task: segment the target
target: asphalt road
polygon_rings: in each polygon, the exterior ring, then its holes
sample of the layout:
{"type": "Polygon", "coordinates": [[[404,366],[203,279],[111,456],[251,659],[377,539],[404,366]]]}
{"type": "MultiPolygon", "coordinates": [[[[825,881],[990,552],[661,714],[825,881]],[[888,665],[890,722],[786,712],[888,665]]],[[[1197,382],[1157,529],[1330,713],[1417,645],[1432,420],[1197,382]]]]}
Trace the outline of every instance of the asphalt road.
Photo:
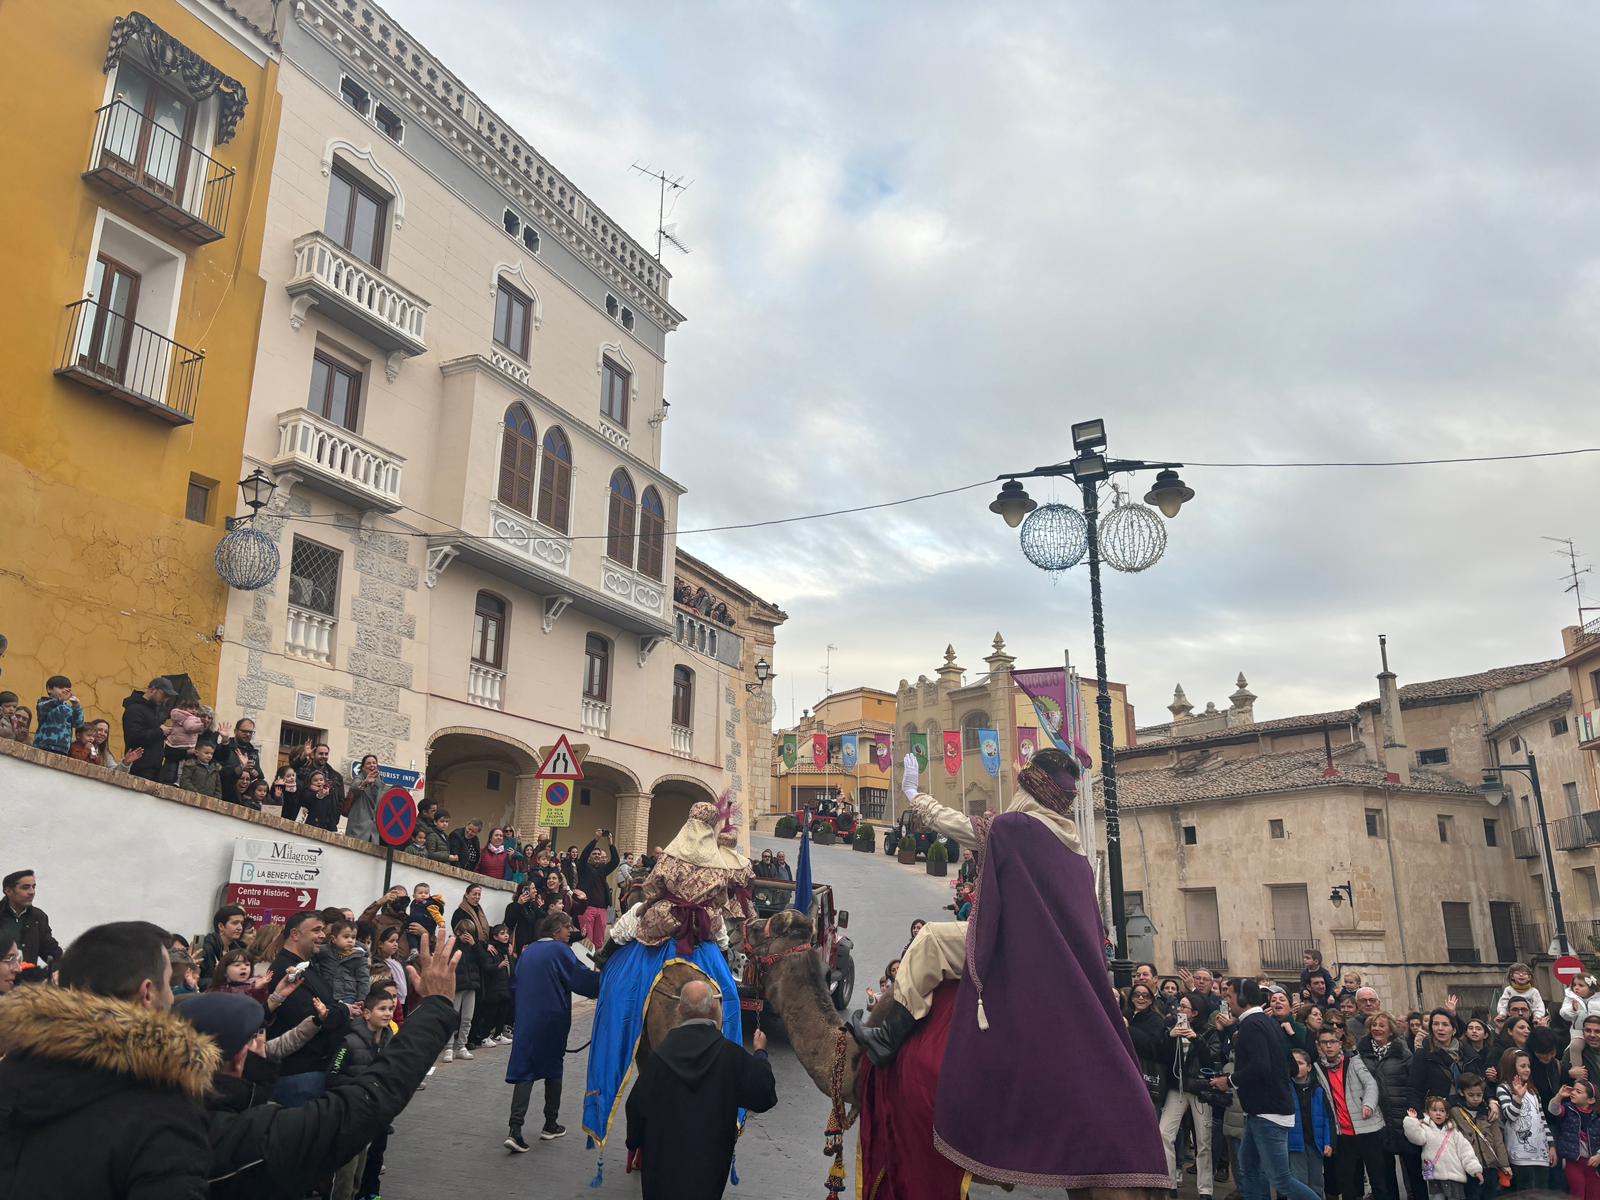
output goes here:
{"type": "MultiPolygon", "coordinates": [[[[580,1124],[586,1054],[569,1056],[560,1121],[570,1129],[565,1139],[534,1143],[532,1152],[514,1156],[502,1148],[511,1088],[503,1082],[508,1047],[480,1051],[472,1062],[442,1065],[396,1124],[382,1186],[383,1200],[444,1200],[537,1196],[543,1198],[638,1197],[638,1179],[623,1172],[621,1115],[604,1156],[604,1181],[591,1190],[599,1151],[585,1150],[580,1124]]],[[[813,848],[814,880],[835,887],[838,907],[848,910],[857,966],[855,1006],[865,1006],[865,990],[907,943],[911,920],[949,918],[941,906],[951,901],[950,881],[927,877],[923,866],[907,867],[880,853],[868,856],[843,845],[813,848]]],[[[780,1100],[772,1111],[750,1117],[735,1160],[741,1183],[727,1195],[755,1200],[813,1200],[822,1193],[829,1160],[820,1152],[829,1103],[804,1073],[779,1029],[772,1029],[769,1048],[780,1100]]],[[[587,1042],[593,1002],[578,1000],[569,1046],[587,1042]]],[[[765,848],[784,849],[792,861],[798,843],[757,836],[752,841],[755,855],[765,848]]],[[[847,1135],[845,1160],[853,1175],[846,1195],[854,1195],[855,1131],[847,1135]]],[[[543,1087],[536,1086],[527,1135],[536,1131],[543,1087]]],[[[1061,1193],[1017,1190],[1010,1197],[1059,1197],[1061,1193]]],[[[973,1188],[972,1196],[1002,1196],[999,1189],[973,1188]]]]}

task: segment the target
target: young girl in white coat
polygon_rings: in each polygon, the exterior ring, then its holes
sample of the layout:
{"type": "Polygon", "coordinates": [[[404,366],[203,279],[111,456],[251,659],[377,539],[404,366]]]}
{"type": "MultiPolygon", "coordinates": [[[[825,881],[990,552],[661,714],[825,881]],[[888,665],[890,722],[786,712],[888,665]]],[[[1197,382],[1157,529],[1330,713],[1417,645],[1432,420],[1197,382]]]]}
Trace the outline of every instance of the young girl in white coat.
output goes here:
{"type": "Polygon", "coordinates": [[[1483,1169],[1470,1141],[1456,1130],[1450,1120],[1447,1099],[1431,1095],[1425,1102],[1426,1120],[1419,1120],[1413,1111],[1404,1118],[1403,1125],[1406,1139],[1422,1148],[1423,1175],[1426,1180],[1429,1200],[1462,1200],[1469,1177],[1481,1184],[1484,1179],[1483,1169]]]}

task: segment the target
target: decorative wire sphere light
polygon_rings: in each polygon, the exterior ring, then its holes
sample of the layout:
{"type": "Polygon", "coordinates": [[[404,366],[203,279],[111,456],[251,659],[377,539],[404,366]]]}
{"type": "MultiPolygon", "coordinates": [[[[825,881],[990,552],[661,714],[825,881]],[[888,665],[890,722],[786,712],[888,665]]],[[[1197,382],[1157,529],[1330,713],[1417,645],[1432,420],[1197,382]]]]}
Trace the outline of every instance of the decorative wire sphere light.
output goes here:
{"type": "Polygon", "coordinates": [[[219,576],[232,588],[245,591],[257,590],[270,584],[277,576],[281,562],[278,547],[272,539],[251,524],[242,524],[230,530],[218,544],[214,557],[214,566],[219,576]]]}
{"type": "Polygon", "coordinates": [[[1038,507],[1025,518],[1020,529],[1020,543],[1023,554],[1034,565],[1043,570],[1055,572],[1067,570],[1083,560],[1088,548],[1087,524],[1081,512],[1066,504],[1050,503],[1038,507]]]}
{"type": "Polygon", "coordinates": [[[1141,504],[1126,503],[1117,505],[1100,520],[1098,528],[1099,547],[1102,558],[1112,568],[1125,573],[1141,572],[1152,566],[1162,557],[1167,543],[1167,534],[1162,519],[1154,510],[1141,504]]]}

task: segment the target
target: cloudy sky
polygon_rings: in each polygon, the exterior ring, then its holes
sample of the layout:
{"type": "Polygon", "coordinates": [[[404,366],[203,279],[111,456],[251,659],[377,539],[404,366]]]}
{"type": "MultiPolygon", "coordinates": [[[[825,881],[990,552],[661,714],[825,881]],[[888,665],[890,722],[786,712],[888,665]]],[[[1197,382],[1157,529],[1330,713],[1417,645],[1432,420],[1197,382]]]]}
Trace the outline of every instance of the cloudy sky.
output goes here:
{"type": "MultiPolygon", "coordinates": [[[[531,6],[511,0],[389,0],[389,9],[641,242],[655,225],[655,192],[627,167],[638,159],[693,179],[673,217],[693,253],[668,260],[685,326],[669,341],[667,469],[690,489],[679,515],[684,528],[826,510],[939,490],[1069,457],[1069,423],[1103,416],[1119,455],[1213,463],[1432,458],[1600,446],[1600,129],[1593,62],[1600,10],[1559,4],[913,4],[727,3],[531,6]]],[[[1555,655],[1573,613],[1548,536],[1571,536],[1600,560],[1600,455],[1519,463],[1378,470],[1188,469],[1198,497],[1171,526],[1167,556],[1150,572],[1107,580],[1109,661],[1147,723],[1164,718],[1173,683],[1222,704],[1244,670],[1266,717],[1342,706],[1373,695],[1380,631],[1403,682],[1555,655]]],[[[948,642],[973,673],[999,630],[1022,666],[1091,660],[1085,569],[1054,579],[1025,562],[984,488],[875,514],[684,539],[682,543],[788,610],[777,653],[779,721],[818,697],[829,642],[834,686],[887,686],[935,669],[948,642]]]]}

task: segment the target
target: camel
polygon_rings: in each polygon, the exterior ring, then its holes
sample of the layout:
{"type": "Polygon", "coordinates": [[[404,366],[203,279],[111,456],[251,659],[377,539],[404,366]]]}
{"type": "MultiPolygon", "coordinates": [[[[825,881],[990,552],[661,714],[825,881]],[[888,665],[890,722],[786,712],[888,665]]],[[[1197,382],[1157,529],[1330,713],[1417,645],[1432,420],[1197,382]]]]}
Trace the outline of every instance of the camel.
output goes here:
{"type": "MultiPolygon", "coordinates": [[[[834,1007],[817,957],[808,952],[813,938],[810,917],[788,908],[765,922],[752,922],[745,939],[747,949],[771,961],[765,973],[765,997],[781,1014],[791,1044],[801,1064],[819,1090],[831,1100],[840,1100],[853,1111],[857,1105],[861,1048],[844,1030],[844,1021],[834,1007]],[[843,1039],[843,1065],[836,1062],[841,1035],[843,1039]],[[841,1084],[837,1097],[833,1085],[836,1069],[841,1084]]],[[[1156,1200],[1157,1192],[1151,1189],[1101,1187],[1072,1193],[1084,1200],[1156,1200]]]]}

